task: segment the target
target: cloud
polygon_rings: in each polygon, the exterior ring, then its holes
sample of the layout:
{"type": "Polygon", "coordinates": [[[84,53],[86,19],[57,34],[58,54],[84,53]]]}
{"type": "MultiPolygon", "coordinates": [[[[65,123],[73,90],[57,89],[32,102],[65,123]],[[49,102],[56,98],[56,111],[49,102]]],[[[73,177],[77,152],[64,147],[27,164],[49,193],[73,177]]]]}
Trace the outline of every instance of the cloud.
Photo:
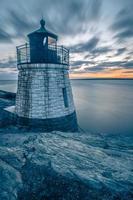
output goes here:
{"type": "Polygon", "coordinates": [[[39,1],[28,0],[28,2],[26,2],[26,0],[21,1],[19,0],[11,3],[10,0],[6,0],[5,2],[1,2],[1,6],[5,12],[3,16],[1,14],[1,21],[2,29],[5,23],[7,27],[11,27],[14,28],[15,33],[16,34],[11,37],[15,36],[20,37],[24,37],[24,35],[35,29],[35,28],[39,26],[39,21],[43,15],[46,20],[46,24],[51,30],[57,32],[55,33],[69,36],[67,35],[71,35],[80,34],[78,33],[82,31],[84,32],[86,31],[86,27],[88,27],[89,22],[92,21],[99,20],[101,11],[102,4],[102,0],[83,0],[85,1],[79,0],[61,0],[63,1],[57,0],[44,0],[37,0],[39,1]]]}
{"type": "Polygon", "coordinates": [[[108,69],[114,70],[123,69],[133,69],[133,61],[128,61],[130,62],[125,61],[121,61],[105,62],[99,62],[83,61],[77,61],[79,62],[75,62],[74,61],[73,66],[75,66],[74,69],[72,66],[71,71],[72,72],[76,71],[74,70],[77,69],[76,67],[77,65],[78,67],[78,71],[80,70],[84,72],[84,73],[87,72],[99,72],[104,71],[108,69]],[[85,65],[85,66],[82,70],[82,67],[81,67],[84,63],[85,65]],[[88,66],[89,65],[91,66],[88,66]]]}
{"type": "Polygon", "coordinates": [[[0,60],[0,68],[11,68],[14,69],[12,68],[16,69],[17,64],[16,60],[17,59],[9,58],[5,60],[0,60]]]}
{"type": "Polygon", "coordinates": [[[74,61],[71,63],[71,67],[73,70],[75,66],[75,70],[76,69],[82,66],[83,65],[94,64],[94,62],[92,61],[80,60],[76,60],[78,61],[74,61]]]}
{"type": "Polygon", "coordinates": [[[133,67],[133,60],[125,62],[123,66],[127,69],[132,69],[133,67]]]}
{"type": "Polygon", "coordinates": [[[133,37],[133,17],[132,10],[128,8],[124,8],[126,9],[123,9],[119,12],[118,13],[116,16],[115,21],[112,25],[111,28],[114,32],[116,32],[115,36],[113,37],[116,38],[120,41],[124,40],[125,39],[130,39],[128,38],[133,37]]]}
{"type": "Polygon", "coordinates": [[[120,30],[129,29],[133,28],[133,20],[130,16],[126,16],[126,18],[125,18],[122,16],[119,20],[117,17],[117,21],[112,25],[112,29],[115,30],[119,30],[122,29],[120,30]]]}
{"type": "Polygon", "coordinates": [[[90,58],[92,59],[96,57],[96,56],[105,55],[108,53],[113,51],[114,50],[110,47],[97,47],[99,48],[95,48],[88,53],[90,54],[85,55],[84,59],[85,57],[85,59],[90,58]]]}
{"type": "Polygon", "coordinates": [[[129,74],[133,74],[133,70],[131,71],[125,71],[122,73],[126,74],[124,73],[129,74]]]}
{"type": "Polygon", "coordinates": [[[104,68],[108,68],[119,67],[117,68],[121,67],[120,68],[128,69],[133,68],[133,61],[128,61],[130,62],[124,61],[111,61],[113,62],[109,61],[111,62],[104,62],[96,63],[94,67],[104,68]]]}
{"type": "Polygon", "coordinates": [[[125,30],[115,35],[115,38],[118,38],[120,42],[121,41],[124,39],[130,39],[128,38],[133,37],[133,30],[127,29],[129,30],[125,30]]]}
{"type": "Polygon", "coordinates": [[[86,73],[87,72],[100,72],[105,70],[105,67],[100,66],[96,66],[94,67],[88,67],[84,69],[86,73]]]}
{"type": "Polygon", "coordinates": [[[99,41],[99,38],[98,38],[94,36],[94,37],[89,40],[86,42],[82,43],[72,46],[71,45],[71,49],[70,47],[72,53],[83,53],[92,51],[95,47],[96,48],[97,45],[99,41]]]}
{"type": "MultiPolygon", "coordinates": [[[[14,48],[22,42],[27,34],[39,28],[39,21],[43,13],[43,16],[46,21],[46,28],[60,36],[59,38],[61,42],[70,48],[71,58],[71,71],[78,70],[83,73],[88,70],[93,73],[94,72],[103,71],[109,69],[121,68],[126,69],[132,69],[133,51],[132,45],[133,29],[133,14],[132,10],[133,0],[118,0],[118,2],[115,0],[110,1],[102,0],[40,0],[36,1],[32,0],[19,0],[11,2],[10,0],[0,2],[1,7],[0,30],[0,40],[2,48],[4,42],[5,58],[13,52],[7,42],[12,42],[14,48]],[[117,43],[121,41],[123,42],[118,44],[117,43]]],[[[10,70],[8,69],[16,70],[16,61],[9,59],[5,61],[0,60],[0,68],[3,70],[10,70]]],[[[1,49],[2,55],[4,57],[3,49],[1,49]]]]}
{"type": "Polygon", "coordinates": [[[112,49],[111,47],[101,47],[94,49],[92,52],[92,53],[97,54],[105,54],[113,50],[112,49]]]}
{"type": "Polygon", "coordinates": [[[42,0],[41,3],[42,3],[40,8],[39,8],[44,14],[44,16],[50,25],[50,29],[51,28],[57,32],[57,33],[65,35],[77,35],[82,32],[84,33],[90,25],[89,22],[99,20],[101,11],[102,4],[102,0],[66,0],[61,0],[63,1],[58,0],[52,1],[46,0],[42,0]]]}
{"type": "Polygon", "coordinates": [[[117,54],[116,52],[115,56],[118,56],[122,54],[128,50],[125,48],[119,48],[118,50],[117,48],[117,54]]]}
{"type": "Polygon", "coordinates": [[[91,10],[90,8],[91,12],[91,19],[93,20],[97,20],[101,15],[101,14],[102,0],[91,0],[92,5],[91,3],[91,10]]]}
{"type": "Polygon", "coordinates": [[[9,34],[5,31],[0,28],[0,42],[5,43],[11,43],[11,38],[10,34],[9,34]]]}

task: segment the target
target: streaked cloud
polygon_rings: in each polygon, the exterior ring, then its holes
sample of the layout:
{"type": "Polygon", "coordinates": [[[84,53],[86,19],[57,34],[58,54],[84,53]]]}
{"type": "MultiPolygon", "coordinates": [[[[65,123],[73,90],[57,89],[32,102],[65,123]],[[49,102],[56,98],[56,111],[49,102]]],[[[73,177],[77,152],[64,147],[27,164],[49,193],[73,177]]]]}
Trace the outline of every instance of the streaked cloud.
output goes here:
{"type": "Polygon", "coordinates": [[[133,68],[133,14],[132,10],[133,4],[133,0],[114,0],[110,1],[104,0],[55,0],[40,0],[36,1],[32,0],[16,0],[12,1],[8,0],[1,0],[0,4],[1,8],[0,27],[0,52],[1,56],[0,61],[0,69],[5,72],[16,72],[15,46],[25,42],[27,34],[39,27],[39,21],[43,15],[46,21],[47,28],[59,35],[59,43],[64,44],[68,47],[70,47],[71,57],[71,73],[76,74],[80,73],[86,76],[90,73],[92,76],[97,74],[110,77],[112,73],[113,78],[115,72],[118,75],[127,77],[128,75],[133,76],[132,70],[133,68]],[[14,56],[10,55],[12,50],[14,56]],[[12,56],[12,59],[7,57],[12,56]]]}
{"type": "Polygon", "coordinates": [[[71,52],[76,53],[82,53],[89,52],[95,49],[99,41],[100,40],[96,37],[94,37],[84,43],[82,43],[75,45],[71,47],[70,46],[71,52]]]}
{"type": "Polygon", "coordinates": [[[0,42],[3,43],[7,43],[11,42],[11,38],[9,34],[5,31],[0,28],[0,42]]]}

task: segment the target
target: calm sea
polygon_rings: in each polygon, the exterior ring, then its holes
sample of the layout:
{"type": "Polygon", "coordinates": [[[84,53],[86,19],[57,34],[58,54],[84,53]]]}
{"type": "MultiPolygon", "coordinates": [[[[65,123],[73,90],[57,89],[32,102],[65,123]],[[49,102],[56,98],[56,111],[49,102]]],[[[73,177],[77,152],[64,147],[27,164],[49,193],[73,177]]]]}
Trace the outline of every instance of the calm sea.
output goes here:
{"type": "MultiPolygon", "coordinates": [[[[81,128],[88,132],[114,134],[133,134],[133,80],[71,80],[74,98],[76,108],[78,117],[78,121],[81,128]]],[[[0,81],[0,90],[3,90],[15,92],[17,83],[16,81],[0,81]]]]}

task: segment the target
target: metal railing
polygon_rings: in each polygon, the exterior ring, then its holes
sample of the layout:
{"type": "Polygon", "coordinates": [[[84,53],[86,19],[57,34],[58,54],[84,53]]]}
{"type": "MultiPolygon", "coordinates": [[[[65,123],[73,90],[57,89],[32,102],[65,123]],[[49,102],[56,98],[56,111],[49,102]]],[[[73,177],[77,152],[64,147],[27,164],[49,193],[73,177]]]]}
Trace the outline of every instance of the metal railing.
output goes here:
{"type": "Polygon", "coordinates": [[[26,44],[19,46],[15,47],[17,48],[17,62],[18,66],[20,64],[44,63],[61,64],[65,65],[69,65],[69,50],[66,48],[62,46],[52,45],[48,45],[46,49],[46,47],[36,48],[38,47],[33,48],[33,47],[31,48],[27,42],[26,44]]]}

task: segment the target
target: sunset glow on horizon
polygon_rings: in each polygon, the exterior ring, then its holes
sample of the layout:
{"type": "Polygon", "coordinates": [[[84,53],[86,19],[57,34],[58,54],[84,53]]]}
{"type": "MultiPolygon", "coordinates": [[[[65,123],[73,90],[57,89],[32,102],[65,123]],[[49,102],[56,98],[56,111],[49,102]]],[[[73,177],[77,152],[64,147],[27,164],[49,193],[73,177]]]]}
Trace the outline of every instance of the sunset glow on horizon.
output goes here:
{"type": "Polygon", "coordinates": [[[70,73],[70,78],[74,79],[78,79],[79,77],[79,79],[90,78],[120,78],[129,79],[133,79],[133,70],[117,69],[118,70],[113,71],[115,70],[107,70],[103,72],[96,72],[90,73],[92,72],[88,73],[90,72],[86,73],[70,73]]]}

